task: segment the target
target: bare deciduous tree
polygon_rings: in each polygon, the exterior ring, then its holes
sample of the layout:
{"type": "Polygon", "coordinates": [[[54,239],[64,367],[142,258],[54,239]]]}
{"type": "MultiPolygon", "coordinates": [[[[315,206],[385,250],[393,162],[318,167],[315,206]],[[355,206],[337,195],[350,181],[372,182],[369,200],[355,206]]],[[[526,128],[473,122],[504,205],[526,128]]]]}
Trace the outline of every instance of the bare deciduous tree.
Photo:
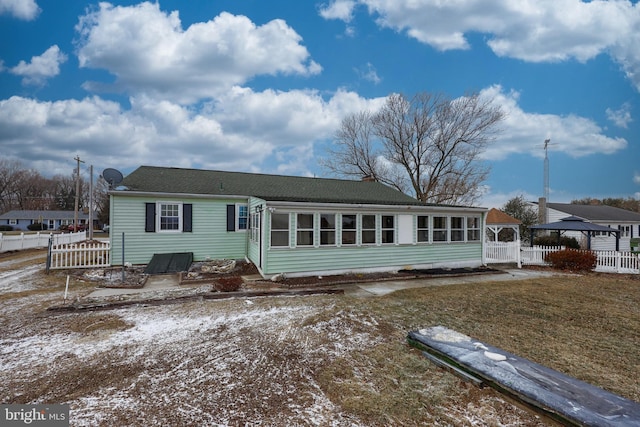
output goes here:
{"type": "Polygon", "coordinates": [[[335,136],[335,147],[329,151],[329,156],[321,161],[322,165],[333,174],[349,177],[371,177],[406,193],[412,192],[419,201],[433,203],[473,205],[479,195],[478,189],[489,173],[489,167],[481,161],[480,155],[495,138],[498,131],[498,124],[504,117],[503,111],[489,100],[481,98],[477,93],[454,99],[422,92],[410,100],[399,94],[390,95],[379,112],[362,112],[345,117],[335,136]]]}

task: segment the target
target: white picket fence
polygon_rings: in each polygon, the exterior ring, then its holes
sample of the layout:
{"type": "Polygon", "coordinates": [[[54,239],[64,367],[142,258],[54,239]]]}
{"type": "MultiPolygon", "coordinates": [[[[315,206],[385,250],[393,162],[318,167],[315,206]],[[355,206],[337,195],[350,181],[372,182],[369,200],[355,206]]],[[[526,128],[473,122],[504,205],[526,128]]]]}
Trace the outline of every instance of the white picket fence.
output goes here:
{"type": "Polygon", "coordinates": [[[92,242],[52,245],[49,256],[49,269],[55,269],[84,268],[98,268],[110,266],[110,241],[92,241],[92,242]]]}
{"type": "Polygon", "coordinates": [[[19,235],[4,235],[0,232],[0,252],[20,250],[43,247],[47,247],[49,244],[49,240],[52,239],[52,244],[57,245],[67,243],[73,243],[86,240],[86,231],[60,234],[36,232],[38,233],[22,233],[19,235]]]}
{"type": "MultiPolygon", "coordinates": [[[[531,247],[521,246],[519,241],[515,242],[485,242],[485,262],[490,263],[517,263],[519,268],[522,265],[549,265],[545,260],[547,254],[565,249],[565,247],[559,246],[535,246],[531,247]]],[[[628,273],[633,274],[640,274],[640,254],[630,252],[608,251],[594,251],[597,256],[597,261],[595,271],[600,272],[628,273]]]]}
{"type": "Polygon", "coordinates": [[[520,240],[515,242],[485,242],[485,263],[516,263],[520,269],[521,263],[520,240]]]}

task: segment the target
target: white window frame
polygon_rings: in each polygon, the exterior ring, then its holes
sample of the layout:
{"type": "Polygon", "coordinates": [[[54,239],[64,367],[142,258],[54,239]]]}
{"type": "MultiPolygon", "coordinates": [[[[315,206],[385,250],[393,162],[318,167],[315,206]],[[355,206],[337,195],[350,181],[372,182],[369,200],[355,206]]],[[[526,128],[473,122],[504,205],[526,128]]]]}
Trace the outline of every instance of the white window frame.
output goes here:
{"type": "Polygon", "coordinates": [[[378,222],[377,215],[371,214],[365,213],[367,214],[361,214],[361,218],[360,239],[360,243],[362,246],[369,245],[377,245],[377,238],[378,232],[377,234],[378,222]],[[364,216],[370,216],[374,218],[374,228],[364,228],[364,216]],[[374,235],[374,242],[364,242],[364,232],[370,232],[373,231],[374,235]]]}
{"type": "Polygon", "coordinates": [[[291,217],[289,213],[283,213],[279,212],[277,213],[272,213],[269,220],[270,224],[269,229],[270,234],[269,238],[269,242],[270,248],[290,248],[290,237],[291,217]],[[273,224],[273,220],[274,216],[281,216],[279,215],[286,216],[287,220],[287,229],[274,229],[273,224]],[[286,245],[273,245],[273,236],[274,232],[283,234],[286,233],[286,245]]]}
{"type": "Polygon", "coordinates": [[[481,218],[477,216],[468,216],[466,219],[466,227],[467,225],[466,234],[466,240],[469,242],[476,242],[481,240],[481,218]],[[475,239],[470,235],[475,232],[475,239]]]}
{"type": "Polygon", "coordinates": [[[335,213],[320,213],[320,225],[319,223],[320,231],[320,246],[325,247],[332,247],[337,245],[338,241],[337,235],[338,235],[337,231],[338,217],[335,213]],[[323,228],[322,218],[324,217],[333,218],[333,228],[323,228]],[[323,234],[333,235],[333,243],[323,243],[323,234]]]}
{"type": "Polygon", "coordinates": [[[380,216],[380,245],[391,245],[396,244],[398,236],[397,237],[396,226],[398,221],[396,215],[384,215],[384,214],[380,216]],[[393,222],[392,227],[385,227],[384,221],[387,217],[391,218],[393,222]],[[390,230],[393,234],[392,241],[385,241],[385,232],[389,232],[390,230]]]}
{"type": "Polygon", "coordinates": [[[250,214],[250,223],[249,225],[251,233],[250,236],[251,241],[258,244],[259,240],[260,226],[259,221],[261,214],[259,213],[254,213],[256,212],[250,214]]]}
{"type": "Polygon", "coordinates": [[[18,220],[16,219],[9,219],[8,225],[16,225],[18,224],[18,220]]]}
{"type": "Polygon", "coordinates": [[[465,242],[466,238],[465,233],[466,216],[451,216],[449,219],[449,230],[450,230],[449,234],[451,242],[465,242]],[[459,227],[454,228],[454,222],[460,221],[459,227]]]}
{"type": "Polygon", "coordinates": [[[249,224],[250,222],[249,208],[248,204],[236,204],[235,225],[235,230],[238,232],[247,232],[251,226],[249,224]],[[245,223],[245,228],[240,228],[240,222],[241,218],[245,218],[246,222],[245,223]],[[242,216],[239,213],[243,207],[246,215],[242,216]]]}
{"type": "Polygon", "coordinates": [[[422,244],[429,243],[431,240],[430,234],[431,224],[431,215],[417,215],[416,220],[416,229],[417,233],[416,240],[418,244],[422,244]],[[420,227],[420,218],[426,218],[426,227],[420,227]],[[426,233],[426,239],[421,240],[421,233],[426,233]]]}
{"type": "Polygon", "coordinates": [[[340,246],[356,246],[358,243],[358,215],[349,213],[350,214],[341,214],[339,224],[340,222],[340,231],[341,229],[340,238],[340,246]],[[344,217],[354,217],[354,222],[353,224],[354,228],[344,228],[344,217]],[[347,234],[348,233],[353,233],[353,243],[345,243],[344,238],[345,230],[347,234]]]}
{"type": "Polygon", "coordinates": [[[315,214],[306,212],[300,212],[296,214],[296,247],[313,247],[315,243],[315,214]],[[303,233],[307,234],[311,231],[311,242],[306,244],[300,244],[298,237],[299,233],[303,233]],[[300,216],[311,216],[311,227],[307,227],[301,228],[300,225],[300,216]]]}
{"type": "MultiPolygon", "coordinates": [[[[156,203],[156,232],[163,233],[181,233],[183,228],[183,203],[175,201],[160,201],[156,203]],[[162,229],[162,219],[163,218],[162,211],[162,206],[168,206],[173,205],[177,206],[178,229],[162,229]]],[[[175,216],[165,216],[166,217],[172,218],[175,216]]]]}
{"type": "Polygon", "coordinates": [[[449,217],[445,215],[434,215],[432,218],[432,243],[447,243],[449,240],[449,217]],[[436,218],[444,218],[445,222],[444,228],[436,228],[436,218]],[[444,231],[444,236],[445,238],[441,240],[436,240],[436,236],[444,231]]]}

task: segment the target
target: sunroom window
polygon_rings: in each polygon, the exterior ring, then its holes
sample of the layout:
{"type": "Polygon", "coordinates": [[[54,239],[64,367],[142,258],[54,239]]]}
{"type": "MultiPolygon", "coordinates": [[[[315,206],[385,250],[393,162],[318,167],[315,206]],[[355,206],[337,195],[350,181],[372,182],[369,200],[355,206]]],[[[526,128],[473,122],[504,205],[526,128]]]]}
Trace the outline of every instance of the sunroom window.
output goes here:
{"type": "Polygon", "coordinates": [[[423,216],[421,215],[417,217],[417,242],[429,242],[429,216],[423,216]]]}
{"type": "Polygon", "coordinates": [[[336,214],[320,214],[320,228],[321,226],[320,234],[320,245],[336,245],[336,214]]]}
{"type": "Polygon", "coordinates": [[[343,245],[356,245],[356,215],[343,215],[341,216],[342,220],[342,236],[341,240],[343,245]]]}
{"type": "Polygon", "coordinates": [[[362,244],[376,244],[376,219],[375,215],[362,215],[362,233],[361,231],[362,244]]]}
{"type": "Polygon", "coordinates": [[[480,217],[467,217],[467,241],[480,241],[480,217]]]}
{"type": "Polygon", "coordinates": [[[382,223],[381,233],[382,239],[382,244],[388,244],[395,243],[395,217],[391,215],[384,215],[381,217],[382,223]]]}
{"type": "Polygon", "coordinates": [[[297,221],[296,246],[312,246],[314,242],[313,236],[314,238],[313,214],[297,214],[297,221]]]}
{"type": "Polygon", "coordinates": [[[464,241],[464,223],[465,217],[451,217],[451,241],[464,241]]]}
{"type": "Polygon", "coordinates": [[[448,240],[447,225],[447,216],[433,216],[433,242],[445,242],[448,240]]]}
{"type": "Polygon", "coordinates": [[[271,247],[289,247],[289,213],[280,214],[282,213],[272,213],[271,216],[271,247]]]}

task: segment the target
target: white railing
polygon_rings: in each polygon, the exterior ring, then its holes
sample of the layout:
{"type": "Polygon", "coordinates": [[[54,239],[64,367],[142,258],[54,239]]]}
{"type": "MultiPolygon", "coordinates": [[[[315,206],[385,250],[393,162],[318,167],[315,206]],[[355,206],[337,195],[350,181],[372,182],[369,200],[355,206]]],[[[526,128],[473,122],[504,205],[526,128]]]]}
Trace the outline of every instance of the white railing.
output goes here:
{"type": "Polygon", "coordinates": [[[521,242],[519,240],[512,242],[485,242],[485,263],[516,263],[520,269],[521,265],[521,254],[520,252],[521,242]]]}
{"type": "MultiPolygon", "coordinates": [[[[640,254],[631,252],[609,251],[593,251],[597,257],[595,272],[608,272],[632,274],[640,274],[640,254]]],[[[565,249],[565,247],[553,246],[534,246],[532,247],[522,247],[518,249],[520,252],[520,261],[522,265],[550,265],[544,260],[549,253],[565,249]]],[[[501,245],[496,244],[501,242],[488,242],[485,246],[485,258],[487,263],[503,263],[516,262],[510,249],[516,242],[511,242],[501,245]],[[500,253],[501,246],[506,248],[500,253]]]]}
{"type": "Polygon", "coordinates": [[[84,242],[77,244],[66,244],[52,245],[50,253],[50,269],[87,268],[98,268],[110,266],[110,242],[84,242]]]}
{"type": "Polygon", "coordinates": [[[59,234],[36,232],[38,233],[22,233],[19,235],[11,235],[7,236],[0,233],[0,252],[4,252],[42,247],[47,247],[49,244],[49,239],[52,239],[52,244],[72,243],[86,240],[86,231],[82,231],[82,232],[59,234]]]}

